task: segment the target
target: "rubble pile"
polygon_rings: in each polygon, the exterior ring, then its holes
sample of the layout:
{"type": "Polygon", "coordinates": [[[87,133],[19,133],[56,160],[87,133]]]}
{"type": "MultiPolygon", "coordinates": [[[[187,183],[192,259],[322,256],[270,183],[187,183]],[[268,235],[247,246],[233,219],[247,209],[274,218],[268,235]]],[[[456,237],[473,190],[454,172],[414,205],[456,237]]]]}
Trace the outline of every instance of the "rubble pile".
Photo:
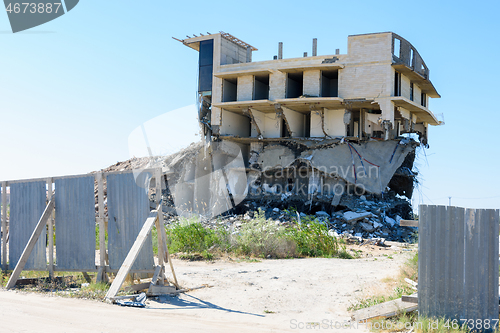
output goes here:
{"type": "MultiPolygon", "coordinates": [[[[246,200],[234,210],[216,218],[201,220],[202,224],[206,227],[214,228],[222,226],[233,232],[237,231],[243,224],[254,218],[259,211],[264,212],[266,219],[274,220],[277,224],[285,226],[296,222],[300,219],[302,222],[313,219],[328,226],[331,235],[337,237],[341,236],[368,239],[383,239],[401,242],[412,242],[416,239],[415,228],[399,226],[399,220],[404,219],[412,219],[410,203],[404,198],[393,194],[387,194],[382,198],[372,197],[370,201],[364,196],[347,196],[343,197],[340,204],[335,211],[315,210],[319,207],[311,205],[312,210],[307,210],[308,206],[303,206],[303,210],[297,210],[293,204],[283,202],[277,206],[273,202],[246,200]]],[[[174,223],[179,219],[173,214],[165,214],[165,224],[174,223]]]]}
{"type": "MultiPolygon", "coordinates": [[[[305,195],[298,195],[291,193],[284,194],[280,196],[265,194],[258,196],[248,195],[246,199],[222,214],[213,217],[193,212],[189,213],[199,217],[201,223],[207,227],[213,228],[223,226],[232,232],[236,231],[245,223],[255,217],[256,212],[262,210],[265,214],[266,219],[274,220],[278,225],[287,225],[302,220],[315,219],[319,222],[327,225],[332,235],[368,239],[386,239],[392,241],[412,242],[416,236],[416,228],[398,226],[400,219],[413,219],[412,209],[409,200],[393,191],[386,192],[381,195],[366,193],[360,196],[348,191],[333,205],[331,197],[319,194],[305,195]]],[[[166,188],[162,190],[164,221],[167,225],[178,221],[179,208],[175,205],[170,187],[181,179],[186,178],[185,174],[191,164],[197,161],[197,154],[203,146],[201,141],[167,157],[134,158],[124,162],[119,162],[101,171],[106,172],[120,171],[156,167],[162,167],[167,184],[166,188]]],[[[155,208],[156,195],[153,185],[149,192],[151,204],[151,208],[155,208]]],[[[104,184],[104,195],[106,198],[106,184],[104,184]]],[[[97,204],[97,183],[96,185],[96,206],[97,204]]]]}

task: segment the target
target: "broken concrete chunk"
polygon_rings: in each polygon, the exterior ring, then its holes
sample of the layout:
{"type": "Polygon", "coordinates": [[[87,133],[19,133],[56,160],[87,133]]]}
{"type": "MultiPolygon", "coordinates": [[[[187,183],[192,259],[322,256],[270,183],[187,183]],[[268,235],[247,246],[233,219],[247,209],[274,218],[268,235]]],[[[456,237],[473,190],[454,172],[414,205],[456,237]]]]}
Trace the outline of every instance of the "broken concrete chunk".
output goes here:
{"type": "Polygon", "coordinates": [[[385,220],[386,224],[390,225],[392,228],[396,223],[397,222],[393,219],[387,216],[386,215],[385,220]]]}
{"type": "Polygon", "coordinates": [[[316,216],[321,217],[330,217],[330,216],[327,212],[323,211],[319,211],[315,213],[316,216]]]}
{"type": "Polygon", "coordinates": [[[364,231],[368,232],[372,232],[374,229],[374,228],[371,224],[364,222],[363,222],[359,223],[359,224],[364,231]]]}
{"type": "Polygon", "coordinates": [[[335,231],[333,230],[329,230],[328,232],[329,236],[336,238],[340,237],[339,236],[339,234],[335,231]]]}
{"type": "Polygon", "coordinates": [[[343,214],[344,217],[347,221],[349,223],[368,217],[372,217],[373,216],[372,213],[368,212],[363,212],[355,213],[357,212],[348,211],[343,214]]]}

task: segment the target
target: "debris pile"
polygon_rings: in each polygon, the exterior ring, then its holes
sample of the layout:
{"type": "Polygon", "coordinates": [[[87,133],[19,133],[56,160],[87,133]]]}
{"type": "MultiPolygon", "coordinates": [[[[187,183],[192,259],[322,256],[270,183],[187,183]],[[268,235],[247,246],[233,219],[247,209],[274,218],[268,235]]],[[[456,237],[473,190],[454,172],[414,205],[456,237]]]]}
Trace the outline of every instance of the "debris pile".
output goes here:
{"type": "MultiPolygon", "coordinates": [[[[330,196],[317,193],[309,195],[300,195],[289,193],[280,196],[264,193],[259,196],[249,195],[240,202],[221,214],[214,215],[193,214],[184,216],[199,216],[201,222],[206,226],[212,228],[222,226],[233,231],[238,229],[249,220],[255,217],[255,213],[261,210],[265,213],[266,219],[271,219],[284,226],[301,220],[314,218],[321,223],[326,223],[332,235],[370,239],[386,239],[392,241],[400,241],[409,242],[413,241],[415,229],[410,227],[400,227],[398,222],[402,219],[412,219],[412,209],[409,200],[393,191],[386,192],[381,195],[366,193],[360,196],[346,190],[334,205],[330,196]]],[[[199,159],[199,153],[204,151],[203,143],[199,142],[167,157],[139,158],[134,158],[124,162],[119,162],[101,171],[104,172],[120,171],[156,167],[162,167],[166,182],[166,186],[162,191],[164,220],[166,224],[174,223],[182,211],[175,204],[172,189],[186,178],[192,167],[199,159]]],[[[152,187],[150,194],[151,207],[155,208],[156,193],[152,187]]]]}
{"type": "MultiPolygon", "coordinates": [[[[414,242],[416,228],[399,226],[399,220],[404,219],[412,219],[410,203],[406,199],[393,194],[388,194],[383,197],[368,199],[364,196],[346,196],[342,198],[341,203],[334,211],[328,212],[328,209],[322,210],[316,210],[320,207],[314,205],[311,211],[308,205],[304,205],[299,209],[291,202],[282,202],[278,205],[274,205],[273,202],[246,200],[233,211],[218,217],[202,221],[206,227],[212,227],[223,226],[229,230],[236,230],[249,220],[255,217],[255,214],[261,210],[265,213],[266,219],[270,219],[281,225],[286,225],[310,219],[315,219],[319,222],[327,225],[331,235],[337,237],[341,236],[368,239],[377,239],[381,238],[392,241],[405,242],[414,242]]],[[[171,223],[177,220],[174,216],[168,214],[165,218],[166,223],[171,223]]]]}

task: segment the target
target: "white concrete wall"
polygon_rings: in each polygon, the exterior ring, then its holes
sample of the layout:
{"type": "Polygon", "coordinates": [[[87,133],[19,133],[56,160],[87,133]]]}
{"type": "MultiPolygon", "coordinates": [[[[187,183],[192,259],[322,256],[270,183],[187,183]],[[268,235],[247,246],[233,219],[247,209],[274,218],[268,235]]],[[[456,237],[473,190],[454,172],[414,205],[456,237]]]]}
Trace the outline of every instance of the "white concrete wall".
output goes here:
{"type": "MultiPolygon", "coordinates": [[[[265,113],[252,109],[252,113],[256,122],[258,125],[263,137],[266,138],[279,138],[281,133],[281,118],[277,117],[276,113],[265,113]]],[[[251,136],[253,137],[257,137],[258,133],[254,125],[252,123],[251,136]]]]}
{"type": "Polygon", "coordinates": [[[304,114],[283,107],[283,112],[288,122],[293,137],[303,137],[304,135],[304,126],[305,118],[304,114]]]}
{"type": "Polygon", "coordinates": [[[250,136],[250,120],[248,117],[228,111],[222,109],[222,124],[220,130],[221,135],[234,135],[242,137],[246,137],[250,136]]]}
{"type": "Polygon", "coordinates": [[[320,111],[311,111],[311,120],[310,137],[324,137],[324,134],[322,128],[322,124],[321,115],[320,111]]]}
{"type": "Polygon", "coordinates": [[[420,87],[416,84],[414,84],[414,100],[417,104],[421,105],[421,91],[420,87]]]}
{"type": "Polygon", "coordinates": [[[371,34],[352,36],[348,36],[348,52],[349,62],[383,62],[392,61],[391,47],[392,45],[392,35],[390,32],[385,34],[371,34]]]}
{"type": "Polygon", "coordinates": [[[343,121],[344,115],[344,110],[331,110],[325,109],[325,130],[327,134],[333,137],[338,137],[345,136],[345,125],[343,121]]]}
{"type": "Polygon", "coordinates": [[[354,66],[347,66],[343,69],[339,70],[339,88],[338,86],[339,97],[344,98],[365,98],[386,97],[391,96],[393,88],[394,74],[392,67],[388,64],[364,64],[366,65],[354,66]]]}
{"type": "Polygon", "coordinates": [[[406,98],[410,99],[410,79],[403,74],[401,74],[401,96],[406,98]]]}
{"type": "MultiPolygon", "coordinates": [[[[262,135],[264,136],[265,132],[265,114],[262,112],[252,109],[251,111],[255,122],[257,126],[258,126],[260,130],[262,135]]],[[[254,124],[252,122],[251,131],[251,137],[258,137],[258,132],[254,124]]]]}
{"type": "Polygon", "coordinates": [[[265,132],[264,137],[267,138],[279,138],[281,135],[281,124],[282,126],[281,118],[276,115],[276,113],[266,113],[265,116],[265,132]]]}
{"type": "Polygon", "coordinates": [[[345,68],[339,70],[339,97],[344,98],[365,98],[386,97],[391,96],[394,84],[394,71],[391,66],[392,60],[391,48],[392,42],[392,35],[388,33],[386,34],[373,34],[353,36],[349,36],[348,41],[348,55],[345,61],[345,68]]]}

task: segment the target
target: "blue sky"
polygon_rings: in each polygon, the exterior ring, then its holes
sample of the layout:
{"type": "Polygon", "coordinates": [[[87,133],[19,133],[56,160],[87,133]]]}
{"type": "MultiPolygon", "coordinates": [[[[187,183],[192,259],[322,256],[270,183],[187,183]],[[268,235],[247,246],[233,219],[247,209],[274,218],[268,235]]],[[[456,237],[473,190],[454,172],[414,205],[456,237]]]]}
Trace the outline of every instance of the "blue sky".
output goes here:
{"type": "MultiPolygon", "coordinates": [[[[255,61],[271,59],[277,52],[278,41],[284,42],[284,58],[299,57],[306,51],[311,52],[312,38],[318,38],[318,54],[333,54],[336,48],[346,54],[348,34],[393,31],[409,41],[417,48],[430,70],[430,78],[443,98],[431,100],[429,107],[436,114],[443,113],[447,125],[430,129],[430,148],[418,156],[417,163],[421,184],[415,193],[414,203],[447,204],[450,195],[453,205],[478,208],[500,208],[499,152],[496,101],[499,74],[498,56],[500,52],[498,15],[500,2],[430,1],[407,2],[395,1],[256,1],[232,4],[225,1],[151,1],[83,0],[70,12],[51,22],[24,32],[12,34],[6,12],[0,12],[0,179],[16,179],[86,173],[129,158],[128,137],[139,125],[167,112],[193,104],[196,98],[197,53],[171,38],[201,33],[226,31],[260,49],[252,55],[255,61]]],[[[194,120],[194,115],[188,115],[186,122],[194,120]]]]}

